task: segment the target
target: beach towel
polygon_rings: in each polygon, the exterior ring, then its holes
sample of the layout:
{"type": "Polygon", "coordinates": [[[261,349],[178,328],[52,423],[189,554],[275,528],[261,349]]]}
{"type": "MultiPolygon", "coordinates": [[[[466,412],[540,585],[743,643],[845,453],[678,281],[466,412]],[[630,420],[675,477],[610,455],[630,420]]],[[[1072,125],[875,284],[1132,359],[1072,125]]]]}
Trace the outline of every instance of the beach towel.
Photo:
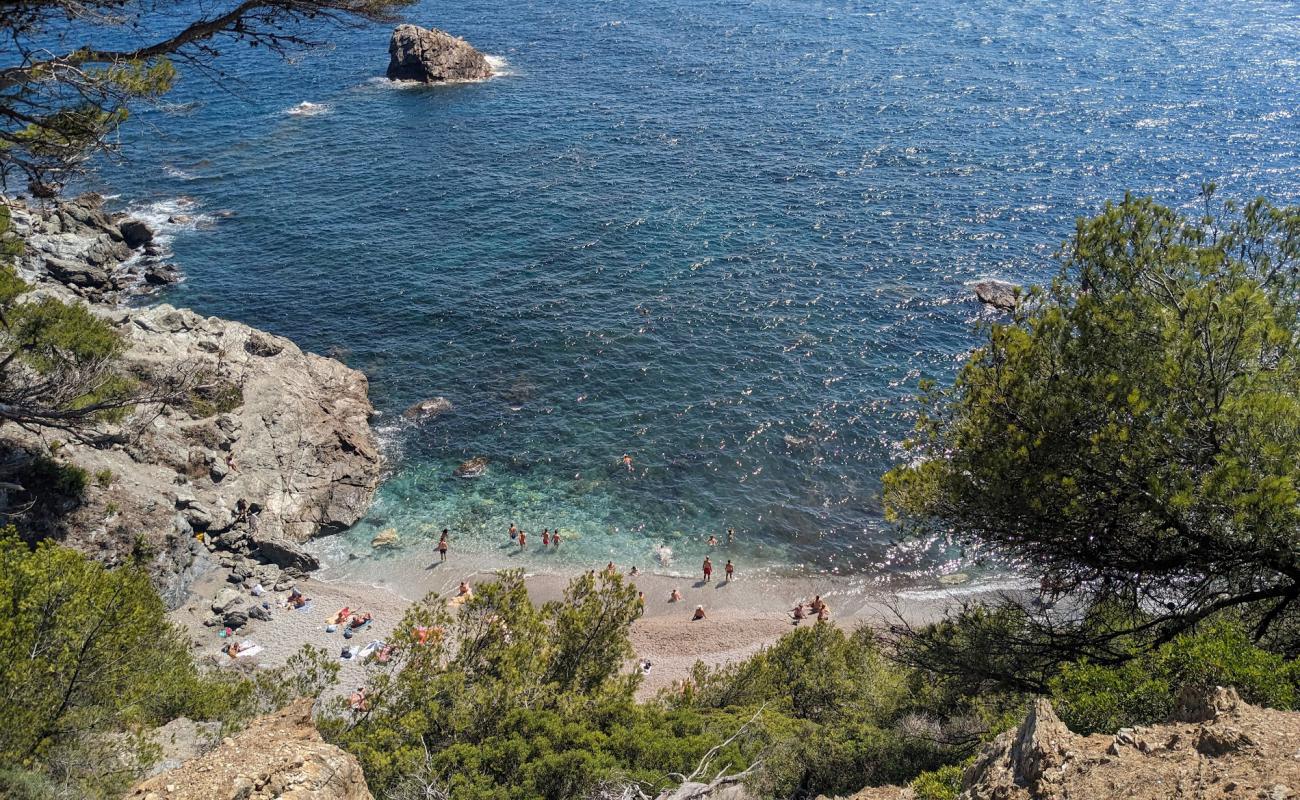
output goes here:
{"type": "Polygon", "coordinates": [[[376,640],[370,643],[360,650],[356,657],[363,660],[384,647],[384,642],[376,640]]]}
{"type": "Polygon", "coordinates": [[[237,658],[249,657],[254,656],[262,652],[264,648],[259,645],[254,645],[246,649],[242,649],[237,655],[237,658]]]}
{"type": "Polygon", "coordinates": [[[301,607],[294,609],[295,611],[302,612],[312,611],[313,602],[309,601],[301,607]]]}

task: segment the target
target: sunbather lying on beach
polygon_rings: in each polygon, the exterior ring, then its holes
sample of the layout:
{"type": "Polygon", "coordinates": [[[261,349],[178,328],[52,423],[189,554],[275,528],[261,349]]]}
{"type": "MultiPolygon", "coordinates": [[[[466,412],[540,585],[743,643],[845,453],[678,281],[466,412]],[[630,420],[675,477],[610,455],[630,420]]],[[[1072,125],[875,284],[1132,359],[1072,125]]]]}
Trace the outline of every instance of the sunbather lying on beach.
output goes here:
{"type": "Polygon", "coordinates": [[[347,621],[351,613],[351,609],[345,606],[338,611],[335,615],[327,621],[331,624],[341,624],[346,621],[347,621]]]}
{"type": "Polygon", "coordinates": [[[363,712],[368,710],[369,704],[366,689],[363,687],[358,687],[351,695],[349,699],[349,705],[354,712],[363,712]]]}
{"type": "Polygon", "coordinates": [[[349,620],[349,627],[356,629],[361,627],[368,623],[372,620],[372,616],[368,611],[360,615],[352,615],[349,620]]]}

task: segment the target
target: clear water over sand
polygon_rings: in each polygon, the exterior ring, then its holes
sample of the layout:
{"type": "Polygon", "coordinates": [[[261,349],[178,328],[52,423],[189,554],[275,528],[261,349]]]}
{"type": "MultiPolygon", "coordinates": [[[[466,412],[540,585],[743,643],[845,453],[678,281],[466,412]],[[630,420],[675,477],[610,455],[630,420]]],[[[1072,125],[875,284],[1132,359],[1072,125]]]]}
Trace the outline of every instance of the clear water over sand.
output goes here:
{"type": "Polygon", "coordinates": [[[747,567],[907,580],[970,567],[941,542],[896,542],[881,516],[878,482],[912,423],[909,398],[921,376],[947,381],[976,340],[970,325],[983,315],[964,284],[981,276],[1043,281],[1054,270],[1049,256],[1080,216],[1131,189],[1185,205],[1203,180],[1219,181],[1223,194],[1293,201],[1300,192],[1296,110],[1300,25],[1291,4],[1139,2],[802,2],[494,0],[469,6],[425,3],[406,17],[458,33],[505,62],[505,75],[483,83],[431,88],[393,88],[385,80],[387,29],[346,31],[333,47],[286,66],[258,52],[231,52],[227,89],[191,75],[163,109],[139,115],[125,136],[130,163],[104,170],[102,183],[137,211],[190,217],[165,227],[188,279],[165,299],[263,327],[367,372],[393,469],[369,517],[353,531],[319,545],[344,571],[375,578],[393,569],[393,556],[371,560],[369,538],[392,526],[413,546],[396,560],[422,558],[439,528],[452,528],[458,549],[531,567],[650,563],[660,542],[694,571],[709,533],[740,532],[732,556],[747,567]],[[560,552],[509,555],[504,529],[514,520],[532,533],[560,525],[566,540],[560,552]],[[434,394],[449,397],[456,411],[419,428],[400,423],[401,409],[434,394]],[[486,475],[473,481],[452,477],[454,466],[473,455],[491,459],[486,475]]]}

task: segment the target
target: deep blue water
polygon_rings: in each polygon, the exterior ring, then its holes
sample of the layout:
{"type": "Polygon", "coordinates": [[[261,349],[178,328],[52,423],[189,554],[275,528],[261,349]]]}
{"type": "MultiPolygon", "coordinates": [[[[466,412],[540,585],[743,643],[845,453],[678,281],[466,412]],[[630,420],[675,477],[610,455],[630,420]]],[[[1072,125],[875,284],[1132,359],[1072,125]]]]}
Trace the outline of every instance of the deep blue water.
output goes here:
{"type": "Polygon", "coordinates": [[[1224,195],[1294,201],[1300,193],[1297,104],[1300,16],[1291,2],[1036,2],[1023,0],[846,2],[681,0],[491,0],[466,6],[427,3],[406,18],[452,31],[507,62],[507,74],[484,83],[423,89],[395,89],[383,80],[388,29],[380,26],[337,34],[335,47],[284,64],[256,50],[227,54],[225,86],[190,73],[164,109],[141,113],[123,135],[128,163],[104,168],[100,179],[129,205],[165,215],[187,197],[200,224],[167,228],[187,280],[165,299],[269,329],[367,372],[394,468],[369,519],[340,542],[361,551],[375,530],[394,525],[411,540],[451,526],[461,548],[497,548],[511,520],[532,531],[562,525],[569,561],[646,561],[652,544],[665,541],[692,563],[708,534],[737,528],[736,559],[886,576],[940,569],[941,543],[895,543],[881,516],[879,482],[911,425],[909,397],[921,376],[948,380],[977,339],[971,325],[983,315],[964,283],[985,275],[1040,282],[1054,271],[1051,255],[1080,216],[1129,189],[1185,205],[1203,180],[1217,180],[1224,195]],[[432,394],[450,397],[456,412],[420,429],[396,424],[402,408],[432,394]],[[474,454],[491,458],[489,474],[475,481],[452,479],[452,467],[474,454]],[[285,113],[303,100],[327,106],[313,117],[285,113]]]}

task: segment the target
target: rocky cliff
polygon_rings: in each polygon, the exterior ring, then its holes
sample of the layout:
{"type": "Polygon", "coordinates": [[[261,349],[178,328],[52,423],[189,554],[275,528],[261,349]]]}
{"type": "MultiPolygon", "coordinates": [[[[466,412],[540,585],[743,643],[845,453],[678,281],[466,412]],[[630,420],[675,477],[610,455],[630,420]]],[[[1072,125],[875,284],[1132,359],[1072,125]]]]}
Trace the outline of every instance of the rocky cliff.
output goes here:
{"type": "Polygon", "coordinates": [[[104,301],[121,299],[132,256],[104,228],[103,220],[80,201],[52,210],[14,213],[15,230],[26,239],[27,254],[19,263],[21,275],[41,293],[84,303],[118,330],[129,344],[124,366],[144,382],[164,377],[187,387],[180,401],[166,407],[142,406],[111,429],[116,444],[96,447],[8,426],[0,430],[0,446],[15,454],[53,451],[57,461],[79,467],[94,477],[82,495],[51,514],[29,515],[23,522],[111,564],[143,556],[150,562],[165,600],[173,608],[181,603],[195,574],[216,563],[235,571],[232,582],[261,583],[268,589],[318,565],[296,546],[315,535],[344,529],[362,517],[379,481],[382,463],[369,421],[372,412],[365,375],[333,360],[302,351],[291,341],[233,322],[165,305],[134,309],[104,301]],[[117,289],[88,291],[83,284],[67,284],[62,276],[91,250],[102,254],[94,270],[117,289]]]}
{"type": "Polygon", "coordinates": [[[312,723],[310,699],[302,699],[276,713],[258,719],[242,732],[210,751],[171,770],[152,777],[135,787],[127,797],[140,800],[372,800],[359,764],[353,756],[323,741],[312,723]]]}
{"type": "MultiPolygon", "coordinates": [[[[1165,800],[1169,798],[1286,800],[1300,797],[1300,713],[1258,708],[1243,702],[1234,690],[1219,688],[1208,697],[1185,702],[1179,718],[1166,724],[1123,729],[1112,735],[1077,736],[1062,723],[1047,700],[1038,700],[1019,728],[1005,733],[986,746],[964,775],[960,800],[1103,800],[1107,798],[1132,798],[1136,800],[1165,800]]],[[[878,787],[861,791],[852,800],[908,800],[914,796],[909,789],[878,787]]]]}

